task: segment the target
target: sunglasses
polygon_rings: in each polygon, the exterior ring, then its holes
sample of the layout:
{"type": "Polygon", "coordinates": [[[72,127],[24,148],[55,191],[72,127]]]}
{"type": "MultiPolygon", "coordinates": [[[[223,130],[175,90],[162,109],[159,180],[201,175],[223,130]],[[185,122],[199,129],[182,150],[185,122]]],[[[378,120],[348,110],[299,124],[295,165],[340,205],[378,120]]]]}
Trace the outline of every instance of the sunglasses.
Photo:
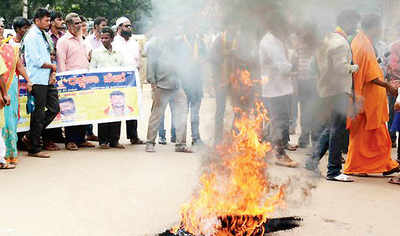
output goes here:
{"type": "Polygon", "coordinates": [[[123,25],[123,27],[130,28],[131,28],[131,25],[123,25]]]}

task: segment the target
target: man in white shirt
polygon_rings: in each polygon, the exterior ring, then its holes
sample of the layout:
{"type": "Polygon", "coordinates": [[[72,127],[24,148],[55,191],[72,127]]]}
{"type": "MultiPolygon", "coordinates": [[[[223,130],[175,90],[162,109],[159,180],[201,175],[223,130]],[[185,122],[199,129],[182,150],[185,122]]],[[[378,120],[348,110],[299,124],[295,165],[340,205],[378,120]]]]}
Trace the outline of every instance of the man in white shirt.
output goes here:
{"type": "Polygon", "coordinates": [[[289,61],[288,56],[288,52],[285,41],[288,37],[288,25],[285,19],[279,13],[275,13],[272,19],[266,27],[267,31],[260,44],[259,50],[261,74],[263,82],[262,91],[262,97],[265,105],[268,109],[270,117],[271,127],[271,139],[277,160],[275,164],[293,168],[299,165],[286,154],[285,148],[288,144],[289,140],[289,120],[290,100],[293,93],[293,88],[289,75],[292,70],[292,65],[289,61]],[[276,22],[280,22],[279,26],[276,22]]]}
{"type": "MultiPolygon", "coordinates": [[[[117,30],[117,34],[114,39],[112,46],[114,50],[119,51],[122,55],[123,60],[125,65],[139,69],[140,50],[138,42],[132,37],[132,33],[131,29],[132,25],[129,19],[125,17],[119,17],[116,22],[117,30]]],[[[130,120],[126,122],[127,138],[130,139],[131,144],[144,144],[144,142],[139,139],[137,129],[137,120],[130,120]]]]}
{"type": "Polygon", "coordinates": [[[92,33],[86,37],[85,42],[87,49],[89,52],[102,46],[101,38],[100,37],[102,29],[107,26],[107,19],[104,17],[98,17],[94,20],[94,24],[93,33],[92,33]]]}

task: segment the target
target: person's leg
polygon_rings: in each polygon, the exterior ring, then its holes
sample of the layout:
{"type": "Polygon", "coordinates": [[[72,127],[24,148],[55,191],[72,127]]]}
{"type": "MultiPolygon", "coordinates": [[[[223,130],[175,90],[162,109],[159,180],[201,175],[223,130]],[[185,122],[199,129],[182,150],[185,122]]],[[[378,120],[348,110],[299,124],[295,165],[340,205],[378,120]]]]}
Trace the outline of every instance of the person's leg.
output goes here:
{"type": "Polygon", "coordinates": [[[35,100],[35,108],[31,115],[30,126],[29,137],[31,145],[29,152],[31,154],[35,154],[41,152],[41,145],[40,138],[43,130],[46,126],[46,120],[48,121],[45,109],[46,108],[47,100],[48,87],[43,85],[33,85],[31,93],[35,100]]]}
{"type": "Polygon", "coordinates": [[[214,127],[215,132],[214,136],[215,138],[214,145],[218,144],[222,141],[223,137],[224,125],[224,120],[226,103],[227,93],[227,89],[224,87],[216,86],[216,103],[215,124],[215,129],[214,127]]]}
{"type": "Polygon", "coordinates": [[[109,135],[109,130],[108,123],[99,123],[98,126],[98,132],[99,144],[101,147],[108,144],[109,140],[108,133],[109,135]]]}
{"type": "MultiPolygon", "coordinates": [[[[393,122],[395,112],[394,111],[394,106],[396,99],[397,98],[391,95],[388,95],[389,111],[389,116],[388,127],[391,127],[393,122]]],[[[392,146],[395,147],[396,145],[396,133],[397,132],[393,131],[388,130],[390,131],[390,135],[392,143],[392,146]]]]}
{"type": "Polygon", "coordinates": [[[281,105],[282,109],[276,109],[274,110],[278,110],[279,122],[280,130],[282,137],[282,142],[285,148],[289,145],[290,137],[290,109],[292,98],[293,100],[292,95],[286,95],[288,96],[283,96],[278,98],[278,100],[281,105]]]}
{"type": "Polygon", "coordinates": [[[134,132],[133,132],[135,124],[133,123],[135,123],[134,120],[127,120],[126,123],[126,128],[127,138],[129,139],[133,139],[134,137],[134,132]]]}
{"type": "Polygon", "coordinates": [[[59,100],[58,92],[57,88],[52,85],[49,85],[48,87],[46,105],[47,110],[46,112],[46,116],[44,121],[44,125],[43,129],[46,129],[49,124],[55,119],[57,115],[60,111],[59,100]]]}
{"type": "Polygon", "coordinates": [[[199,129],[200,115],[199,115],[202,98],[192,98],[190,102],[190,107],[191,125],[192,139],[194,143],[201,142],[200,132],[199,129]]]}
{"type": "Polygon", "coordinates": [[[171,116],[171,143],[176,143],[176,135],[175,118],[175,112],[174,108],[176,108],[172,105],[173,101],[173,97],[171,97],[169,101],[169,105],[171,116]]]}
{"type": "Polygon", "coordinates": [[[163,115],[160,122],[159,133],[158,131],[159,139],[159,144],[163,144],[163,145],[167,144],[166,139],[166,131],[164,127],[164,125],[165,115],[163,115]]]}
{"type": "Polygon", "coordinates": [[[119,143],[121,128],[121,122],[111,122],[113,123],[109,123],[109,128],[110,146],[113,147],[117,147],[121,148],[123,146],[119,143]]]}
{"type": "MultiPolygon", "coordinates": [[[[400,164],[400,145],[397,147],[397,160],[400,164]]],[[[398,135],[398,143],[400,144],[400,135],[398,135]]]]}
{"type": "Polygon", "coordinates": [[[187,99],[183,89],[178,89],[180,90],[175,91],[173,95],[172,109],[174,112],[173,117],[174,115],[174,125],[176,129],[176,135],[177,139],[176,148],[184,148],[186,147],[187,123],[187,112],[188,114],[187,105],[187,99]]]}
{"type": "Polygon", "coordinates": [[[154,88],[153,91],[153,101],[151,110],[151,114],[149,119],[147,135],[147,144],[155,144],[155,140],[157,135],[157,132],[161,122],[161,119],[164,115],[166,107],[168,103],[168,101],[171,96],[171,91],[159,88],[154,88]]]}
{"type": "Polygon", "coordinates": [[[329,154],[328,169],[327,178],[333,178],[341,174],[342,164],[342,153],[344,145],[345,134],[346,126],[346,117],[345,113],[347,105],[346,100],[346,94],[338,95],[333,97],[333,101],[332,103],[333,107],[333,111],[331,117],[329,149],[329,154]]]}

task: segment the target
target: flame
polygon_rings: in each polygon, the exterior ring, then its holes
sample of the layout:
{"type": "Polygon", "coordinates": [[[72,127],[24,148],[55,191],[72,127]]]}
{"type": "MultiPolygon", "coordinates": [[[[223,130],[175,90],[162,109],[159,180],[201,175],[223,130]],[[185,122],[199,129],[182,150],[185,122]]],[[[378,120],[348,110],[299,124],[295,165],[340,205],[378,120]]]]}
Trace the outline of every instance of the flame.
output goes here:
{"type": "MultiPolygon", "coordinates": [[[[181,207],[181,225],[177,226],[173,231],[181,229],[194,235],[236,236],[247,235],[263,235],[265,230],[263,225],[276,207],[283,204],[284,190],[283,186],[277,188],[269,183],[266,173],[267,164],[265,160],[265,154],[271,150],[271,144],[259,142],[259,134],[263,122],[268,119],[266,110],[262,103],[256,103],[255,108],[248,114],[241,113],[241,118],[234,122],[234,130],[231,136],[231,140],[217,147],[216,152],[217,159],[211,162],[208,170],[203,173],[200,179],[200,188],[190,201],[181,207]]],[[[239,71],[240,81],[248,85],[252,84],[249,71],[239,71]]]]}

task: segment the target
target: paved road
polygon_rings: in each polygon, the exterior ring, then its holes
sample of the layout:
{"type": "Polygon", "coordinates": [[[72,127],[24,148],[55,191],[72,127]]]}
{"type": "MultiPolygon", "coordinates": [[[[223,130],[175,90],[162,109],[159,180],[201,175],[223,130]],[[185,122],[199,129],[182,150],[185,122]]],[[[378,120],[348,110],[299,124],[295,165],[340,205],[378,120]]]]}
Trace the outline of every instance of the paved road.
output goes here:
{"type": "MultiPolygon", "coordinates": [[[[188,199],[197,183],[202,159],[200,154],[182,154],[173,152],[173,146],[157,146],[157,152],[152,154],[144,153],[144,146],[128,146],[127,150],[104,150],[94,149],[75,152],[62,151],[54,153],[54,157],[48,160],[35,159],[22,156],[20,166],[14,171],[0,171],[0,236],[122,236],[153,235],[164,230],[178,220],[178,212],[181,204],[188,199]]],[[[299,215],[304,217],[304,226],[300,229],[279,234],[280,235],[367,236],[400,235],[400,231],[398,227],[400,206],[400,187],[387,184],[387,179],[382,177],[358,178],[356,183],[335,183],[313,178],[305,171],[299,168],[294,170],[270,165],[271,180],[284,182],[290,179],[292,184],[287,193],[288,201],[287,209],[278,211],[276,215],[299,215]],[[303,194],[312,186],[311,195],[307,197],[303,194]]],[[[207,98],[202,109],[202,134],[207,141],[211,136],[213,113],[212,99],[207,98]]],[[[305,150],[301,150],[292,154],[296,160],[303,162],[305,150]]],[[[140,128],[141,138],[146,134],[145,120],[140,128]]],[[[144,101],[149,101],[149,93],[147,89],[144,101]]],[[[150,106],[149,102],[145,102],[144,107],[148,111],[150,106]]],[[[143,116],[146,121],[149,112],[145,112],[143,116]]],[[[326,164],[325,159],[321,165],[322,170],[326,164]]]]}

